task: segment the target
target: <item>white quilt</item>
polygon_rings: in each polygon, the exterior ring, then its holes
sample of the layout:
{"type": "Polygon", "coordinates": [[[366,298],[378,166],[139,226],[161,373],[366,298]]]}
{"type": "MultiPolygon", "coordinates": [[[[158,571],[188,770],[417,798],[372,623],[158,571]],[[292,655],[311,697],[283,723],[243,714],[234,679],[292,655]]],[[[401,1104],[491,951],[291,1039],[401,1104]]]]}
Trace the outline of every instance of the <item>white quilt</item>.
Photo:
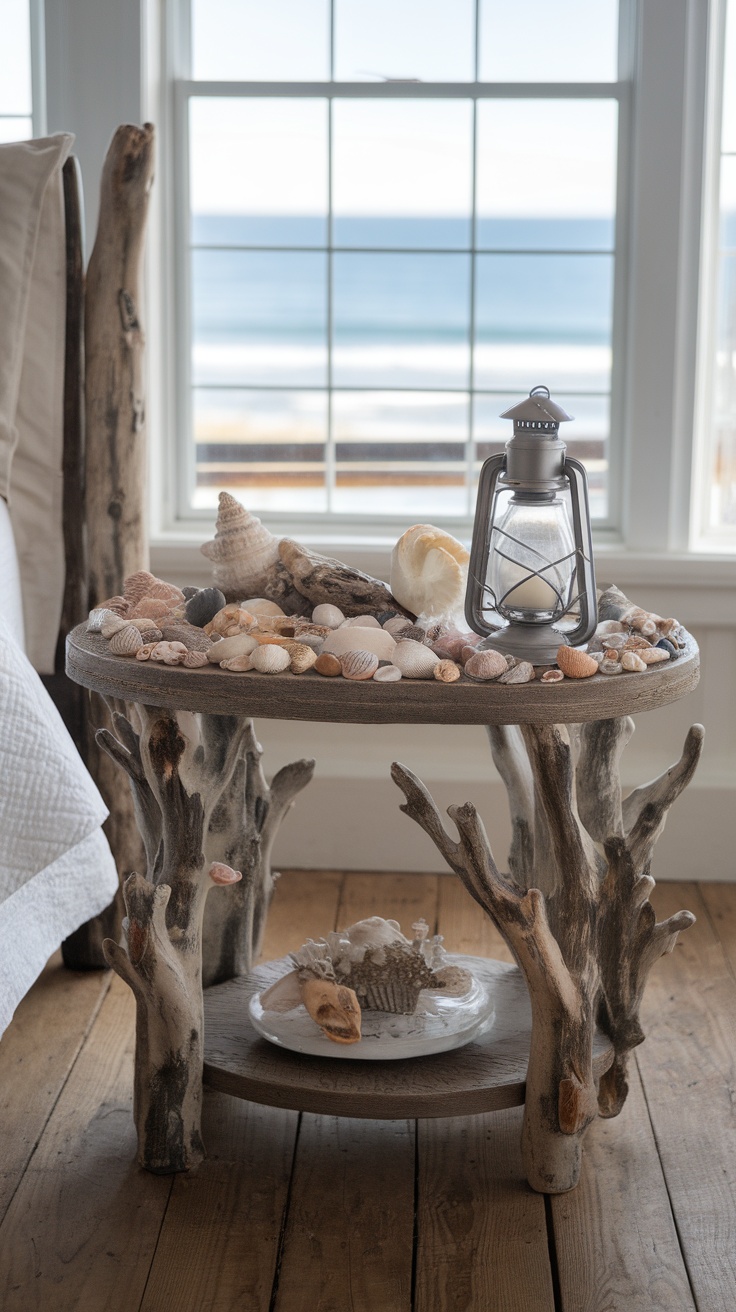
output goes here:
{"type": "Polygon", "coordinates": [[[0,613],[0,1034],[7,1025],[16,1006],[60,942],[83,922],[102,911],[112,901],[118,882],[114,860],[100,827],[108,812],[52,702],[0,613]]]}

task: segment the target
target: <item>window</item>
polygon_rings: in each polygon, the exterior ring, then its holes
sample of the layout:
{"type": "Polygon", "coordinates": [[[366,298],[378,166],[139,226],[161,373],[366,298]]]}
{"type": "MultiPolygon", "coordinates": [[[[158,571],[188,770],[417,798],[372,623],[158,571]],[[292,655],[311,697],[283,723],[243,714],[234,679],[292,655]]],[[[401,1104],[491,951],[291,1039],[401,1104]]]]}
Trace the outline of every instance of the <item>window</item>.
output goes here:
{"type": "Polygon", "coordinates": [[[33,134],[32,119],[31,31],[30,0],[3,0],[2,19],[2,39],[0,43],[0,141],[7,142],[29,139],[33,134]]]}
{"type": "Polygon", "coordinates": [[[177,262],[178,518],[210,515],[220,487],[240,493],[252,509],[335,524],[430,518],[463,525],[473,513],[478,468],[510,435],[498,414],[540,381],[577,417],[567,440],[589,469],[593,511],[601,525],[617,522],[621,471],[623,370],[613,364],[625,317],[625,285],[615,253],[626,243],[627,215],[616,204],[618,179],[624,175],[629,81],[618,77],[618,7],[615,0],[567,0],[553,7],[543,0],[369,0],[191,0],[190,58],[176,84],[177,202],[190,215],[177,262]]]}

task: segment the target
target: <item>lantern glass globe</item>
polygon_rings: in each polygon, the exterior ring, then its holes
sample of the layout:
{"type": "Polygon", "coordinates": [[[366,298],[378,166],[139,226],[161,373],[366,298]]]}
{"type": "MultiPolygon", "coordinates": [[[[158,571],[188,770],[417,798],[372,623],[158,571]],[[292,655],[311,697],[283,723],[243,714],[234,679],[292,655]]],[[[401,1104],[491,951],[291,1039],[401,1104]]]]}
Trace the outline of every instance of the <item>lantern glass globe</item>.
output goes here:
{"type": "Polygon", "coordinates": [[[497,502],[490,545],[488,582],[499,612],[507,619],[530,623],[549,623],[560,619],[567,609],[575,570],[575,550],[572,530],[565,501],[557,496],[526,500],[517,493],[510,497],[502,510],[497,502]]]}

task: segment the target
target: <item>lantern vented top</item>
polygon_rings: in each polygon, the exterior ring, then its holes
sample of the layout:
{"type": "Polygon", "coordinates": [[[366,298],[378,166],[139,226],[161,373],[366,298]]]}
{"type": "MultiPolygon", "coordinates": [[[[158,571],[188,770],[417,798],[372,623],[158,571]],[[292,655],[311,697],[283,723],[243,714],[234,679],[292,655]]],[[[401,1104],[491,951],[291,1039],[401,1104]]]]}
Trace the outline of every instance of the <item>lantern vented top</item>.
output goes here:
{"type": "Polygon", "coordinates": [[[544,434],[552,434],[558,431],[559,423],[573,419],[558,403],[551,399],[549,388],[543,385],[538,385],[532,389],[528,397],[501,414],[500,418],[508,418],[514,420],[514,431],[534,431],[544,434]]]}

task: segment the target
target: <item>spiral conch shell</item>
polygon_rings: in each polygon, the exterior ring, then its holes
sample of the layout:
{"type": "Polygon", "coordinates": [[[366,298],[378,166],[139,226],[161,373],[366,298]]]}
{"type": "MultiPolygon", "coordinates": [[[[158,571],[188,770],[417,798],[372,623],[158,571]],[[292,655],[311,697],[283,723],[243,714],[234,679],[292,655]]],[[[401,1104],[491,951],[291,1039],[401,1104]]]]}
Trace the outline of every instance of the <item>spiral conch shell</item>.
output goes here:
{"type": "Polygon", "coordinates": [[[439,528],[429,525],[415,525],[402,535],[392,552],[390,579],[390,589],[399,604],[418,615],[437,616],[448,615],[456,611],[462,604],[466,589],[469,554],[459,541],[439,528]]]}
{"type": "Polygon", "coordinates": [[[215,539],[201,546],[201,552],[213,562],[213,582],[227,595],[238,594],[243,597],[261,597],[266,593],[269,576],[279,558],[279,541],[262,523],[259,518],[250,512],[228,492],[220,492],[215,539]]]}

